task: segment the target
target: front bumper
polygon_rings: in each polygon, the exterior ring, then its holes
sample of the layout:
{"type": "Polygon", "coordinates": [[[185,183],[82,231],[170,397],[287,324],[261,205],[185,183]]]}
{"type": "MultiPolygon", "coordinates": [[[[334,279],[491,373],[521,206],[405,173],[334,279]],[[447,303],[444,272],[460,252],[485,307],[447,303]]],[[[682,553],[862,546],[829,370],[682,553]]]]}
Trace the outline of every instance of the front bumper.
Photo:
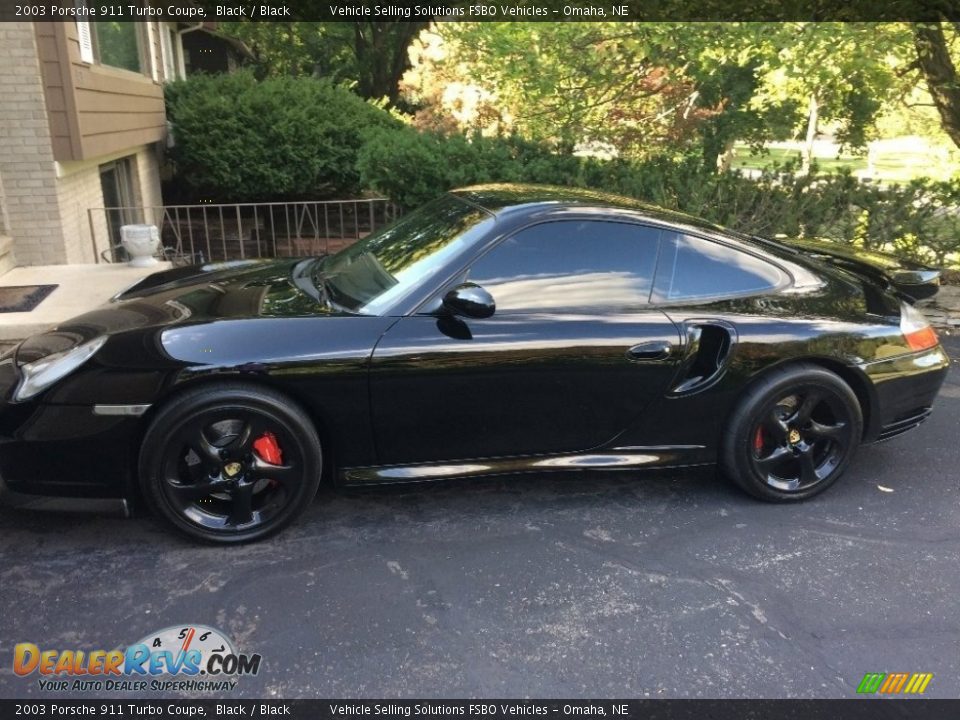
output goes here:
{"type": "Polygon", "coordinates": [[[128,513],[128,503],[136,497],[134,480],[142,418],[128,415],[103,415],[95,413],[93,407],[76,405],[49,405],[41,403],[6,403],[0,400],[0,502],[24,508],[128,513]]]}
{"type": "Polygon", "coordinates": [[[870,362],[859,366],[870,382],[871,392],[871,411],[868,418],[864,440],[868,442],[887,440],[917,427],[929,417],[935,399],[949,371],[950,360],[943,348],[939,346],[928,350],[870,362]]]}

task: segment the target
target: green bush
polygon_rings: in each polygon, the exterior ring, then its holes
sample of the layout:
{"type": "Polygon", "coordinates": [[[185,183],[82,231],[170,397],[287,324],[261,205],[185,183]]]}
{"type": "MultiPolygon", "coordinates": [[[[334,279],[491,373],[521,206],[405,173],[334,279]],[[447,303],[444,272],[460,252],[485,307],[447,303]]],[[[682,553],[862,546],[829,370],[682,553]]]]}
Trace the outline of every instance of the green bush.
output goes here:
{"type": "Polygon", "coordinates": [[[166,86],[167,111],[175,142],[171,154],[180,191],[196,200],[209,199],[231,201],[353,196],[360,190],[356,163],[364,132],[373,127],[387,127],[398,124],[388,113],[369,104],[346,89],[312,78],[273,78],[258,82],[247,72],[217,75],[200,75],[166,86]]]}
{"type": "Polygon", "coordinates": [[[799,174],[796,166],[775,167],[752,179],[732,171],[719,174],[706,170],[700,156],[668,154],[643,161],[582,157],[517,137],[484,138],[419,132],[342,88],[312,78],[278,78],[257,82],[249,73],[194,77],[167,87],[168,112],[176,142],[171,154],[176,166],[176,181],[194,200],[217,199],[229,202],[331,197],[346,198],[368,191],[382,194],[408,210],[453,187],[490,182],[540,183],[594,188],[638,198],[664,207],[687,212],[739,230],[768,236],[821,237],[898,253],[940,265],[958,264],[960,245],[960,182],[915,181],[903,186],[878,186],[862,183],[847,172],[799,174]]]}
{"type": "Polygon", "coordinates": [[[940,266],[957,264],[960,240],[960,180],[950,183],[918,180],[904,186],[878,186],[862,183],[847,172],[798,174],[796,166],[774,167],[753,180],[733,171],[719,174],[705,171],[699,156],[662,157],[640,162],[577,157],[569,153],[556,153],[543,146],[516,138],[445,137],[400,126],[369,133],[357,159],[362,185],[392,199],[404,208],[412,208],[453,187],[485,182],[526,182],[594,188],[633,197],[670,209],[686,212],[741,231],[769,236],[826,238],[911,257],[940,266]]]}
{"type": "Polygon", "coordinates": [[[454,187],[491,182],[514,182],[570,184],[571,173],[577,173],[580,163],[574,156],[553,155],[542,146],[515,138],[496,138],[449,136],[417,131],[408,127],[374,129],[365,133],[365,142],[358,155],[358,168],[363,186],[386,196],[404,208],[415,207],[454,187]]]}

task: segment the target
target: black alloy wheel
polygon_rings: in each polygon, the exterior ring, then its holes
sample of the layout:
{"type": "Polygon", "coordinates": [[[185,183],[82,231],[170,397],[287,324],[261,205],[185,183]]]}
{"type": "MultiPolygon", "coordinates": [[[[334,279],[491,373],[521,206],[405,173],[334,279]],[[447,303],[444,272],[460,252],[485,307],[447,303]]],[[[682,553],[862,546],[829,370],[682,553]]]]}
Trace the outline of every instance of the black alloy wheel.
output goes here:
{"type": "Polygon", "coordinates": [[[839,478],[851,459],[862,437],[862,413],[855,394],[837,375],[817,366],[797,365],[776,371],[752,388],[731,418],[730,431],[722,445],[721,466],[727,476],[752,495],[770,501],[791,501],[804,499],[823,491],[839,478]]]}
{"type": "Polygon", "coordinates": [[[799,388],[777,401],[755,426],[752,460],[756,472],[765,478],[766,483],[777,490],[792,492],[805,490],[827,478],[845,455],[852,442],[851,433],[852,421],[848,407],[836,397],[815,386],[799,388]]]}
{"type": "Polygon", "coordinates": [[[259,539],[285,526],[309,504],[320,483],[321,460],[320,443],[309,417],[282,395],[266,389],[233,385],[216,385],[184,393],[159,412],[144,438],[140,468],[142,489],[152,508],[179,529],[196,538],[227,543],[259,539]]]}

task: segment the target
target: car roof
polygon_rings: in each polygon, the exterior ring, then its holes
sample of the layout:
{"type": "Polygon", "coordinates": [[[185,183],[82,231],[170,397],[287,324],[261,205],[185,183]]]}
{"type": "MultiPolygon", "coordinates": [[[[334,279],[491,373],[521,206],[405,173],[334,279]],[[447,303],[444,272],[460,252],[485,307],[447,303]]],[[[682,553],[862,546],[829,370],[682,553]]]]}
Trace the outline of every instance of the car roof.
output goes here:
{"type": "Polygon", "coordinates": [[[530,211],[547,207],[566,207],[603,208],[628,211],[631,216],[645,218],[662,223],[667,223],[696,228],[716,233],[730,234],[728,230],[717,224],[680,212],[666,209],[631,198],[610,193],[587,189],[545,185],[503,183],[477,185],[454,189],[450,193],[497,215],[519,210],[530,211]]]}

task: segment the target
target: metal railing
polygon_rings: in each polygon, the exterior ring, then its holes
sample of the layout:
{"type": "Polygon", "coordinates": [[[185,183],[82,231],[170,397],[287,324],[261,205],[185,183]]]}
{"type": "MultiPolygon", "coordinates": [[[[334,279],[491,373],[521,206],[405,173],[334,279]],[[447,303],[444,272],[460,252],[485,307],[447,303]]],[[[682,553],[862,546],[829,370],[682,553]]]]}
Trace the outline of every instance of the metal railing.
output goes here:
{"type": "Polygon", "coordinates": [[[96,262],[117,262],[125,259],[119,246],[121,225],[139,223],[157,225],[166,257],[184,262],[197,262],[290,256],[306,256],[338,251],[395,219],[399,214],[395,205],[383,198],[367,199],[256,203],[180,205],[148,207],[109,207],[88,209],[88,218],[96,262]]]}

